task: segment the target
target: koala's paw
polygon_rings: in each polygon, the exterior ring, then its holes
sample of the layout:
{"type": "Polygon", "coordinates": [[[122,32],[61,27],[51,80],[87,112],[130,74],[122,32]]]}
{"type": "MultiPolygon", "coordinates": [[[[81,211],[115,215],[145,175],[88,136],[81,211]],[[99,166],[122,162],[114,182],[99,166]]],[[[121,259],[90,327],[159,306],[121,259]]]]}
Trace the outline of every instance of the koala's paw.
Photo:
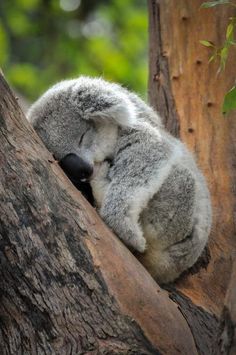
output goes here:
{"type": "Polygon", "coordinates": [[[100,180],[100,181],[107,178],[107,177],[109,170],[110,165],[109,164],[107,161],[105,161],[100,164],[95,165],[95,174],[94,179],[96,180],[100,180]]]}
{"type": "Polygon", "coordinates": [[[135,248],[138,252],[143,253],[146,249],[146,242],[145,238],[141,237],[143,238],[141,238],[137,241],[136,248],[135,248]]]}
{"type": "Polygon", "coordinates": [[[131,248],[138,252],[143,253],[146,249],[146,241],[144,237],[138,234],[134,235],[133,233],[129,235],[129,232],[126,236],[127,243],[131,246],[131,248]]]}

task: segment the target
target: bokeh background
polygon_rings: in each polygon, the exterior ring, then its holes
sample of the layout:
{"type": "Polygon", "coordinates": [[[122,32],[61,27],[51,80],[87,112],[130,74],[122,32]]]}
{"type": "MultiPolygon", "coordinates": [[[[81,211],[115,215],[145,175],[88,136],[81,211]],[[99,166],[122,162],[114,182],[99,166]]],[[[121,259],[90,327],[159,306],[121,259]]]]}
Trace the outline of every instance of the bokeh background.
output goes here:
{"type": "Polygon", "coordinates": [[[50,86],[59,80],[76,77],[80,75],[102,76],[106,79],[118,82],[139,93],[144,98],[146,94],[147,80],[147,30],[148,24],[146,0],[8,0],[0,0],[0,65],[5,75],[12,86],[29,101],[33,101],[50,86]]]}

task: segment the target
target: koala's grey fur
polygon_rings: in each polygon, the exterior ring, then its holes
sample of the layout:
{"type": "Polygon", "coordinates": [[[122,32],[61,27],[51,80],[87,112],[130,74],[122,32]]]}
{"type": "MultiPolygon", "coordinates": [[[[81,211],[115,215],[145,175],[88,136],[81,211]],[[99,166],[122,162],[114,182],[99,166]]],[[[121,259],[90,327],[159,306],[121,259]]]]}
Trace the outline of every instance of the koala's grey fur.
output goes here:
{"type": "Polygon", "coordinates": [[[141,261],[159,283],[166,283],[174,280],[185,270],[194,264],[205,247],[211,227],[211,206],[209,194],[205,181],[192,156],[183,144],[165,131],[158,115],[136,95],[116,84],[112,84],[100,79],[94,79],[87,77],[81,77],[77,79],[65,81],[55,85],[44,94],[29,110],[28,117],[47,147],[54,155],[59,160],[69,153],[75,153],[94,167],[94,173],[90,181],[95,199],[101,216],[125,244],[138,253],[141,261]]]}

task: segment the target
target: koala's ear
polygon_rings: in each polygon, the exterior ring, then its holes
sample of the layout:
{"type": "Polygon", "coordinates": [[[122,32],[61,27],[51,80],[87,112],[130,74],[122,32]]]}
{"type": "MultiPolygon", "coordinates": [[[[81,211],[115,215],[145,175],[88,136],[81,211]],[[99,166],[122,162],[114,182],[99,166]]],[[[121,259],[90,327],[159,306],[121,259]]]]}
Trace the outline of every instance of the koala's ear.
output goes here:
{"type": "Polygon", "coordinates": [[[116,94],[111,102],[109,103],[108,107],[103,107],[103,105],[100,106],[100,110],[96,110],[95,112],[89,114],[88,118],[98,122],[102,120],[108,122],[116,123],[117,125],[129,127],[135,125],[137,122],[137,114],[135,106],[127,96],[119,93],[118,95],[116,94]]]}

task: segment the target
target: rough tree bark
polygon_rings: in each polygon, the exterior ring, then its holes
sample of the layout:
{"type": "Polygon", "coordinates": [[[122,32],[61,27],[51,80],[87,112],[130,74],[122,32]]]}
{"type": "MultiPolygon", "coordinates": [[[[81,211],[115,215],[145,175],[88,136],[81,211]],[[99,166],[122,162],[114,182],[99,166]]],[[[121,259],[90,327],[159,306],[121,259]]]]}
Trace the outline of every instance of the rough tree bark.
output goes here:
{"type": "Polygon", "coordinates": [[[225,72],[217,76],[218,63],[208,63],[210,50],[203,47],[199,41],[203,39],[210,40],[219,47],[225,39],[225,31],[229,17],[234,15],[232,8],[224,6],[208,9],[199,9],[203,0],[149,0],[150,34],[150,59],[149,98],[151,103],[164,117],[167,129],[182,139],[195,154],[198,162],[207,179],[212,198],[214,223],[209,243],[210,261],[206,268],[206,258],[199,262],[199,267],[196,273],[188,273],[177,282],[173,291],[174,297],[178,303],[179,298],[186,297],[202,311],[206,311],[218,318],[222,315],[216,343],[212,347],[212,351],[216,353],[236,353],[235,344],[236,315],[235,311],[236,295],[235,269],[231,267],[235,259],[236,242],[235,233],[235,209],[236,203],[235,186],[236,164],[236,116],[234,112],[226,118],[221,115],[221,107],[224,94],[233,84],[235,77],[235,68],[236,54],[232,52],[225,72]]]}

